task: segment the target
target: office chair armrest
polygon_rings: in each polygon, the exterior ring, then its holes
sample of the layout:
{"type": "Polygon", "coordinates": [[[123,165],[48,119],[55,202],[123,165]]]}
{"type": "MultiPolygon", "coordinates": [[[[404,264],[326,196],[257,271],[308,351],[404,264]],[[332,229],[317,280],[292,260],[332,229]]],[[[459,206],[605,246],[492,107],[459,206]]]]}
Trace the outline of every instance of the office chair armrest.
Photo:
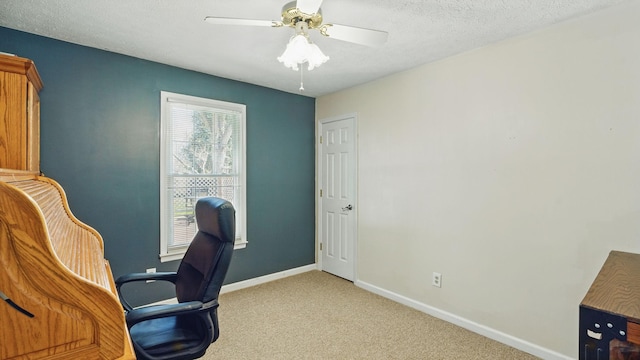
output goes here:
{"type": "MultiPolygon", "coordinates": [[[[203,303],[199,301],[192,301],[188,302],[174,304],[158,305],[151,306],[133,309],[126,314],[126,321],[129,328],[138,323],[143,321],[172,316],[176,316],[199,312],[203,309],[203,303]]],[[[217,300],[213,306],[218,307],[217,300]]]]}
{"type": "Polygon", "coordinates": [[[159,272],[157,273],[132,273],[123,275],[117,278],[115,282],[117,293],[121,304],[126,311],[131,311],[133,307],[126,299],[121,289],[124,284],[129,283],[137,282],[154,280],[171,282],[175,284],[177,277],[177,272],[159,272]]]}
{"type": "Polygon", "coordinates": [[[177,276],[177,272],[159,272],[155,273],[132,273],[123,275],[119,277],[115,280],[115,284],[118,286],[128,282],[143,281],[154,280],[167,281],[175,283],[177,276]]]}

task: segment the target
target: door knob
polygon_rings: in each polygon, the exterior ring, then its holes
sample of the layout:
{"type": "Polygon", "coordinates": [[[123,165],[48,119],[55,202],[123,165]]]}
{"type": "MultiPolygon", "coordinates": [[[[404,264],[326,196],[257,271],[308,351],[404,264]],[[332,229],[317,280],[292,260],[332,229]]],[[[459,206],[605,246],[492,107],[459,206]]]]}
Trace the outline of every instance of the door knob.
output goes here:
{"type": "Polygon", "coordinates": [[[352,210],[353,208],[354,207],[350,204],[347,206],[342,208],[343,212],[344,211],[352,210]]]}

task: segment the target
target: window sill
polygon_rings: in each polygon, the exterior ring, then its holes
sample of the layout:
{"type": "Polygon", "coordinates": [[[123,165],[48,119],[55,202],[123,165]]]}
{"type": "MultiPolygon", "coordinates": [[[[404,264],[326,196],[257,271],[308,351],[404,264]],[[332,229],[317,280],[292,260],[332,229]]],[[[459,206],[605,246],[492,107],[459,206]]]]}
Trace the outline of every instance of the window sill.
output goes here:
{"type": "Polygon", "coordinates": [[[239,241],[236,241],[234,245],[234,250],[242,249],[246,248],[248,242],[243,240],[239,241]]]}

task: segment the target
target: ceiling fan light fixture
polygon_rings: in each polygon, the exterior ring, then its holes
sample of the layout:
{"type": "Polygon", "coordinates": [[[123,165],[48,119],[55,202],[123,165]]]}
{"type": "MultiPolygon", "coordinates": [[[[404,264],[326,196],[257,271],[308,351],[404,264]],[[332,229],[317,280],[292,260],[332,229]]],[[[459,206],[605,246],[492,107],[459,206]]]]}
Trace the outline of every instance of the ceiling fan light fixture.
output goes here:
{"type": "Polygon", "coordinates": [[[308,70],[312,70],[316,67],[318,67],[324,63],[329,60],[329,57],[325,55],[317,45],[313,43],[309,43],[308,51],[309,51],[307,58],[308,66],[308,70]]]}
{"type": "Polygon", "coordinates": [[[292,70],[298,71],[298,65],[306,63],[308,64],[308,70],[311,70],[321,65],[330,59],[324,54],[317,45],[312,43],[309,39],[307,32],[308,26],[304,21],[299,21],[296,25],[297,34],[291,38],[283,53],[283,54],[276,59],[292,70]]]}
{"type": "Polygon", "coordinates": [[[276,59],[292,70],[298,71],[298,65],[306,63],[308,64],[308,70],[312,70],[329,60],[329,57],[325,55],[317,45],[309,42],[308,38],[305,35],[299,34],[291,38],[291,39],[287,45],[285,50],[281,56],[276,59]]]}
{"type": "Polygon", "coordinates": [[[299,34],[292,37],[287,45],[283,53],[280,57],[276,58],[287,67],[293,70],[298,71],[298,64],[301,64],[305,62],[308,42],[307,38],[303,35],[299,34]]]}

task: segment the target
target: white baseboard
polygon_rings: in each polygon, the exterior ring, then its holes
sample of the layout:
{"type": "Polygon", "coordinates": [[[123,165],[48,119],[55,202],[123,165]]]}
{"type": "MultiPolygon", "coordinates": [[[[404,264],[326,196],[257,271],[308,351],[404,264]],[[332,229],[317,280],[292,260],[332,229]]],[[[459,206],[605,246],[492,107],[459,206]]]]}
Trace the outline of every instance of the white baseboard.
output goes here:
{"type": "Polygon", "coordinates": [[[502,332],[442,310],[411,299],[359,280],[356,280],[355,285],[366,290],[425,313],[440,319],[456,325],[486,337],[520,350],[541,358],[547,360],[575,360],[567,356],[502,332]]]}
{"type": "Polygon", "coordinates": [[[221,294],[242,289],[276,280],[295,275],[314,270],[318,270],[317,264],[312,264],[304,266],[287,270],[250,279],[225,285],[223,285],[220,292],[221,294]]]}

